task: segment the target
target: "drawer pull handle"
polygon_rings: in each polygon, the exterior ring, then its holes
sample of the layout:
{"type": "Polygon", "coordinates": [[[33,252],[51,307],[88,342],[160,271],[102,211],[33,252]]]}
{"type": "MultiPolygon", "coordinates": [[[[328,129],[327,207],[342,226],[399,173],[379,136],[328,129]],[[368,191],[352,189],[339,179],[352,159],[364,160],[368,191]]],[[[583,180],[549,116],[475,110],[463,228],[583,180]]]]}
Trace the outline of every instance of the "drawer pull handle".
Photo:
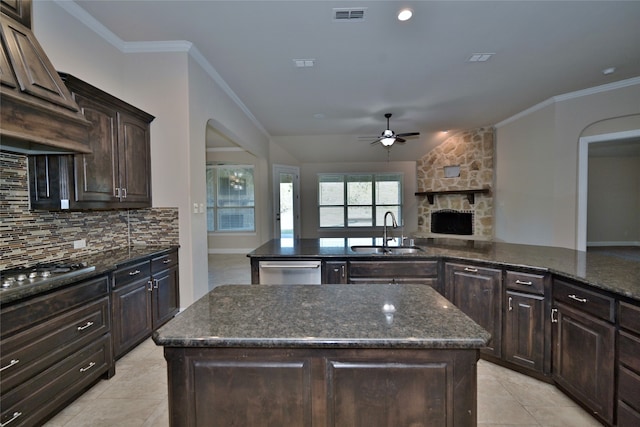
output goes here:
{"type": "Polygon", "coordinates": [[[148,285],[147,289],[150,293],[153,289],[153,282],[154,281],[150,280],[147,283],[148,285]]]}
{"type": "Polygon", "coordinates": [[[135,270],[130,272],[129,271],[129,276],[134,276],[141,273],[141,271],[139,270],[135,270]]]}
{"type": "Polygon", "coordinates": [[[464,271],[471,272],[478,272],[478,269],[476,268],[466,267],[465,266],[464,271]]]}
{"type": "Polygon", "coordinates": [[[80,331],[84,330],[90,327],[94,324],[94,322],[88,321],[87,322],[85,325],[77,327],[77,330],[80,331]]]}
{"type": "Polygon", "coordinates": [[[153,289],[158,289],[159,283],[158,279],[153,279],[154,285],[153,284],[153,289]]]}
{"type": "Polygon", "coordinates": [[[551,311],[551,323],[558,323],[557,314],[558,310],[555,308],[554,307],[551,311]],[[554,318],[554,314],[556,315],[554,318]]]}
{"type": "Polygon", "coordinates": [[[4,370],[9,368],[19,363],[21,361],[18,359],[12,359],[9,363],[9,364],[1,368],[0,367],[0,372],[4,371],[4,370]]]}
{"type": "Polygon", "coordinates": [[[85,372],[89,370],[95,366],[97,364],[94,362],[90,362],[86,367],[80,368],[79,372],[85,372]]]}
{"type": "Polygon", "coordinates": [[[170,259],[165,259],[164,261],[163,259],[163,264],[168,264],[173,261],[170,259]]]}
{"type": "Polygon", "coordinates": [[[574,294],[569,294],[568,296],[569,298],[582,303],[586,303],[588,300],[586,298],[582,298],[578,297],[574,294]]]}
{"type": "Polygon", "coordinates": [[[13,413],[12,418],[3,423],[0,423],[0,427],[4,427],[8,425],[22,415],[22,413],[17,411],[13,413]]]}
{"type": "Polygon", "coordinates": [[[534,284],[530,281],[522,281],[518,279],[517,279],[515,283],[521,285],[531,286],[534,284]]]}

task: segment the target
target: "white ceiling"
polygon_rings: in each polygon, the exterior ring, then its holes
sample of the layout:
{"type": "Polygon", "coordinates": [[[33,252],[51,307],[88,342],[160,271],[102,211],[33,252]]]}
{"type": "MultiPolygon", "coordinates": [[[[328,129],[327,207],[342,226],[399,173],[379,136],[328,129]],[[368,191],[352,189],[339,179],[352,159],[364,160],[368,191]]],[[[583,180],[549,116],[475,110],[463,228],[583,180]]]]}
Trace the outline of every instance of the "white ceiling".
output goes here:
{"type": "Polygon", "coordinates": [[[440,131],[491,126],[553,96],[640,76],[640,1],[299,1],[76,0],[77,4],[125,42],[185,40],[194,44],[270,136],[275,138],[300,161],[376,161],[388,159],[385,149],[357,137],[379,135],[386,127],[384,113],[393,113],[390,128],[399,133],[420,131],[423,135],[391,150],[391,160],[415,160],[444,139],[440,131]],[[332,8],[366,7],[364,22],[333,22],[332,8]],[[395,17],[401,6],[410,6],[415,14],[409,22],[399,22],[395,17]],[[473,53],[496,53],[489,61],[481,63],[466,62],[473,53]],[[315,59],[313,68],[295,68],[293,59],[315,59]],[[616,67],[616,72],[606,76],[601,71],[608,67],[616,67]],[[315,138],[294,138],[301,135],[315,138]]]}

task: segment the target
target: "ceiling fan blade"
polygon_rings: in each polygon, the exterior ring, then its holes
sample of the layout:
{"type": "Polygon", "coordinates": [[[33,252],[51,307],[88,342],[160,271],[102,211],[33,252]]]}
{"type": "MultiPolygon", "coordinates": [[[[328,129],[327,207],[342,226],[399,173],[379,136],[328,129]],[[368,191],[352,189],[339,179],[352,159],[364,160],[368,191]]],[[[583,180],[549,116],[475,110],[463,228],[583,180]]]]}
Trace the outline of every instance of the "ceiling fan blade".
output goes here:
{"type": "Polygon", "coordinates": [[[403,144],[407,141],[406,140],[402,138],[396,136],[395,142],[393,143],[398,143],[403,144]]]}
{"type": "Polygon", "coordinates": [[[372,145],[379,143],[380,143],[380,142],[382,138],[381,136],[380,138],[378,138],[370,143],[372,145]]]}
{"type": "Polygon", "coordinates": [[[397,137],[401,137],[416,136],[420,135],[420,133],[418,132],[410,132],[408,133],[404,133],[396,134],[397,137]]]}

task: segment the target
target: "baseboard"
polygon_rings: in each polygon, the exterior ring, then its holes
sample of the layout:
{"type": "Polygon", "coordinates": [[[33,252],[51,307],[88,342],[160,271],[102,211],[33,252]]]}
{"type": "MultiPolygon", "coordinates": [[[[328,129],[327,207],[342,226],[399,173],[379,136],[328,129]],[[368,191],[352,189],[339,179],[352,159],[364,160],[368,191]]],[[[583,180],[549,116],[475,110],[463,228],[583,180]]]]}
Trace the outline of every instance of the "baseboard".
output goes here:
{"type": "Polygon", "coordinates": [[[640,247],[640,241],[602,241],[598,242],[587,242],[587,247],[601,247],[622,246],[636,246],[640,247]]]}

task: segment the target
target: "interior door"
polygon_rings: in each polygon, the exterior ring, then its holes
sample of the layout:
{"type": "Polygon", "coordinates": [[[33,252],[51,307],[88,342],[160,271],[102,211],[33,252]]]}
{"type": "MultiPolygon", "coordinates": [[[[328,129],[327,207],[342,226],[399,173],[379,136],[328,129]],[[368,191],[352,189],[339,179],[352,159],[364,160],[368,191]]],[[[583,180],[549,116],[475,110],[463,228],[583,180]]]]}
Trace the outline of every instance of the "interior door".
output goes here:
{"type": "Polygon", "coordinates": [[[282,239],[292,239],[300,237],[300,218],[299,211],[300,207],[299,194],[299,167],[280,165],[273,165],[274,212],[274,237],[282,239]]]}

